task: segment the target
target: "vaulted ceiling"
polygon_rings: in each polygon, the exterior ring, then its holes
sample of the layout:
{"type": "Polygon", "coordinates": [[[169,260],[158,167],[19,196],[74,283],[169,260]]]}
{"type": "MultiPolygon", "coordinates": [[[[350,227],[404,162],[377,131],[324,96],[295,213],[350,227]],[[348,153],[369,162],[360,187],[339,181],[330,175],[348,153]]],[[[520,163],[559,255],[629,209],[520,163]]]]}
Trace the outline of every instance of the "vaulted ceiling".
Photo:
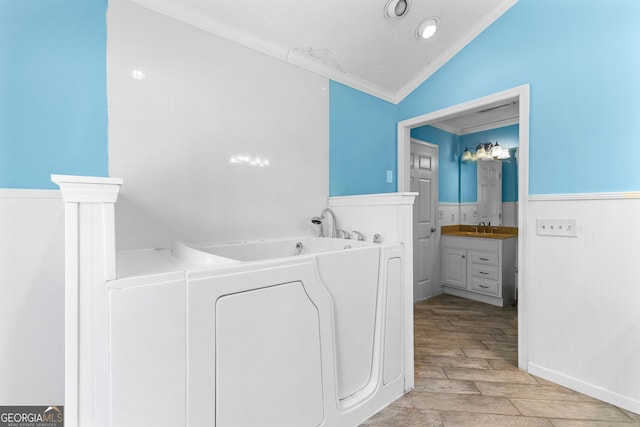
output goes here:
{"type": "Polygon", "coordinates": [[[141,5],[218,35],[394,103],[400,101],[513,5],[518,0],[408,0],[409,8],[405,15],[397,19],[388,19],[385,15],[387,0],[132,0],[141,5]],[[438,31],[431,39],[418,39],[415,34],[419,23],[430,17],[437,17],[440,22],[438,31]]]}

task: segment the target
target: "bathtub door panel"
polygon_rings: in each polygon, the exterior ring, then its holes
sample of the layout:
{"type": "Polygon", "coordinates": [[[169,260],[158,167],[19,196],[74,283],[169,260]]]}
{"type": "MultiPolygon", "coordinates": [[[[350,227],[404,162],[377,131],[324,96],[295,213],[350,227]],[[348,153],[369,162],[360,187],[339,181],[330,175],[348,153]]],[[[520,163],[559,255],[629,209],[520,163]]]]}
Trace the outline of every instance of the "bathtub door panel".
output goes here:
{"type": "Polygon", "coordinates": [[[344,399],[363,389],[370,382],[373,365],[374,337],[376,317],[376,305],[378,293],[378,279],[379,247],[338,252],[318,255],[318,267],[320,278],[331,294],[334,310],[335,340],[338,381],[338,399],[344,399]]]}
{"type": "Polygon", "coordinates": [[[149,286],[140,286],[110,291],[111,346],[110,363],[111,399],[111,426],[118,427],[140,426],[177,427],[185,426],[186,394],[186,314],[185,285],[184,280],[149,286]]]}
{"type": "Polygon", "coordinates": [[[383,383],[386,385],[400,376],[402,372],[402,316],[403,312],[402,307],[402,265],[401,258],[397,257],[387,259],[386,278],[387,295],[386,300],[385,332],[383,369],[383,383]]]}
{"type": "Polygon", "coordinates": [[[293,282],[221,297],[216,302],[216,427],[251,427],[255,426],[292,427],[318,427],[324,419],[319,320],[317,310],[305,292],[301,282],[293,282]]]}

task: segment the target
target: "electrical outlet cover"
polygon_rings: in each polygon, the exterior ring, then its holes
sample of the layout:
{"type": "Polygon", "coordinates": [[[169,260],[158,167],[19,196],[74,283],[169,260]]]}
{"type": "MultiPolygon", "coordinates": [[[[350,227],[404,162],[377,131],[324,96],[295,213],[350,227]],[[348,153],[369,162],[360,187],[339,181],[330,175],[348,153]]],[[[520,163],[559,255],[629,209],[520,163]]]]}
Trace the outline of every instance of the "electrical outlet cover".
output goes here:
{"type": "Polygon", "coordinates": [[[537,235],[544,236],[569,237],[577,237],[577,219],[561,219],[541,218],[537,218],[536,223],[536,227],[537,235]]]}

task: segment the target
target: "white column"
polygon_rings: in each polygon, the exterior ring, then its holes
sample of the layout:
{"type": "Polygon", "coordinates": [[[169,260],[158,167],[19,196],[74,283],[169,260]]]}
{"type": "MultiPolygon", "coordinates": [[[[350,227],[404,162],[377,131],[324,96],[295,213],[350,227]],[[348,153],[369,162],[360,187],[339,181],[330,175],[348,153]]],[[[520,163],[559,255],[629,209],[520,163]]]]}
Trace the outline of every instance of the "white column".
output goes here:
{"type": "Polygon", "coordinates": [[[114,206],[123,180],[114,178],[52,175],[52,181],[60,187],[65,208],[65,427],[100,427],[109,425],[108,295],[105,281],[116,279],[114,206]]]}

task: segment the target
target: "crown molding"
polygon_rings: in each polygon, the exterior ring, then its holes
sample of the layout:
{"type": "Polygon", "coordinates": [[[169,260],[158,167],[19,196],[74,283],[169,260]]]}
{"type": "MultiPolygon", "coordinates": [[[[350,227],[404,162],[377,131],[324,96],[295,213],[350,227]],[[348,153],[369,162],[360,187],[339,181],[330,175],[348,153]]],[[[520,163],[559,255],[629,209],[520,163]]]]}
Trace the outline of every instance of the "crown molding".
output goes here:
{"type": "Polygon", "coordinates": [[[269,43],[238,30],[220,21],[207,16],[196,10],[170,0],[130,0],[134,3],[145,8],[195,27],[214,35],[267,55],[284,62],[351,87],[373,96],[392,103],[397,104],[398,100],[394,93],[390,92],[359,78],[318,61],[298,51],[273,43],[269,43]]]}
{"type": "Polygon", "coordinates": [[[305,55],[298,51],[273,43],[269,43],[238,30],[218,20],[213,19],[194,9],[171,0],[130,0],[135,4],[198,28],[207,32],[257,51],[287,63],[343,84],[396,105],[401,101],[454,56],[472,40],[489,26],[513,5],[518,0],[511,0],[507,1],[484,20],[480,22],[468,32],[466,36],[433,61],[397,92],[386,90],[369,82],[325,64],[305,55]]]}
{"type": "Polygon", "coordinates": [[[452,58],[481,33],[492,24],[518,1],[516,0],[510,0],[505,2],[490,15],[483,20],[478,22],[465,36],[456,43],[452,44],[449,49],[439,56],[426,67],[396,93],[394,97],[395,103],[399,103],[407,96],[417,88],[440,68],[452,58]]]}

